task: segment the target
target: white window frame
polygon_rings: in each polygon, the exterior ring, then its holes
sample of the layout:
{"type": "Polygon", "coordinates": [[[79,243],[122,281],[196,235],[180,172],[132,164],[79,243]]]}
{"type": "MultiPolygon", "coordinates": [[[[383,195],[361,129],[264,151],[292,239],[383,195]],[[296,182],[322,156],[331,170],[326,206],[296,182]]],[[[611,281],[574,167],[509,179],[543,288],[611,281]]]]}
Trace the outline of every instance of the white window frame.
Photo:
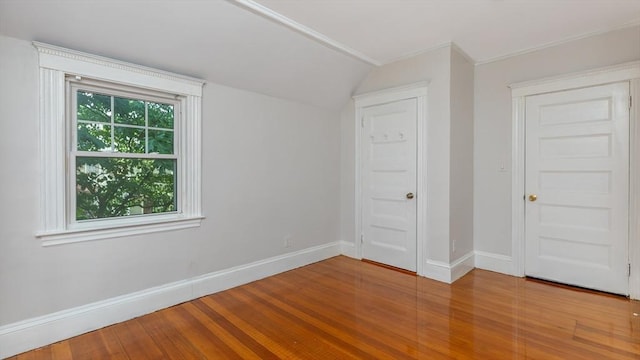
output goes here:
{"type": "Polygon", "coordinates": [[[36,237],[41,240],[43,246],[136,235],[155,232],[198,227],[203,219],[201,208],[201,108],[203,80],[183,76],[37,42],[33,42],[39,54],[40,82],[39,124],[40,162],[40,225],[36,237]],[[66,80],[68,76],[92,79],[113,84],[170,94],[179,102],[180,116],[175,129],[176,143],[178,156],[177,193],[179,207],[177,212],[161,214],[106,219],[84,222],[79,227],[68,211],[71,197],[69,186],[69,145],[72,140],[69,129],[70,121],[66,80]]]}
{"type": "MultiPolygon", "coordinates": [[[[129,88],[109,83],[99,82],[90,79],[75,77],[67,77],[67,109],[68,113],[67,124],[68,128],[67,135],[71,141],[67,141],[68,153],[67,163],[72,165],[76,163],[76,158],[85,156],[106,158],[125,157],[140,159],[159,159],[176,160],[177,168],[175,177],[177,182],[181,167],[180,158],[180,127],[182,120],[180,113],[180,97],[174,96],[169,97],[147,92],[137,88],[129,88]],[[174,133],[173,154],[128,153],[124,154],[114,151],[77,151],[77,128],[78,124],[77,111],[77,92],[83,90],[106,95],[111,97],[111,120],[108,124],[114,132],[116,127],[132,127],[127,124],[118,124],[114,122],[115,112],[113,102],[115,97],[121,97],[158,103],[168,103],[174,107],[174,128],[169,130],[174,133]]],[[[68,193],[67,206],[68,225],[69,229],[90,229],[98,226],[103,227],[118,226],[124,223],[131,222],[134,216],[143,217],[154,217],[154,220],[169,219],[182,209],[182,197],[175,193],[177,210],[170,212],[139,215],[131,215],[127,217],[107,218],[102,218],[86,220],[76,220],[76,206],[77,194],[75,190],[77,185],[76,166],[67,166],[67,189],[68,193]]],[[[145,114],[145,125],[141,128],[149,129],[146,123],[146,112],[145,114]]],[[[145,151],[147,145],[145,140],[145,151]]]]}

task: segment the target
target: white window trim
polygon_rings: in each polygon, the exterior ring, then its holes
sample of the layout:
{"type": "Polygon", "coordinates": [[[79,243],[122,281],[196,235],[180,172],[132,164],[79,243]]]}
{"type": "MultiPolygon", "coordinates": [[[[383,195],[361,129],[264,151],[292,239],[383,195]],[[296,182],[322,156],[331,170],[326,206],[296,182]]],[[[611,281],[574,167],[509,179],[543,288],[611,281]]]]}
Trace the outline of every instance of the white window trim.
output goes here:
{"type": "Polygon", "coordinates": [[[36,237],[42,241],[43,246],[135,235],[201,226],[202,215],[201,210],[201,105],[203,80],[192,78],[37,42],[33,42],[39,54],[40,80],[39,124],[40,162],[40,224],[36,237]],[[154,216],[123,219],[116,224],[105,222],[103,226],[96,220],[96,226],[89,229],[71,229],[67,217],[67,148],[68,135],[65,79],[66,75],[79,76],[173,94],[180,97],[183,123],[180,127],[181,139],[178,160],[182,168],[178,175],[179,195],[182,207],[178,214],[161,214],[154,216]]]}

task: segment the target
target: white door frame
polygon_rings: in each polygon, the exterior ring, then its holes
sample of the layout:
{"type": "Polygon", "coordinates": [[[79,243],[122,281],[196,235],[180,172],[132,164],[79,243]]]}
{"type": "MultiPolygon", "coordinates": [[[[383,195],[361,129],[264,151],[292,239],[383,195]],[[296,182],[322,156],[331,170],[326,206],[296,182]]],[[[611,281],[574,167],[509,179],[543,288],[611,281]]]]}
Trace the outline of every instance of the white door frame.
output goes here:
{"type": "Polygon", "coordinates": [[[416,248],[417,274],[424,277],[424,263],[427,258],[426,253],[426,235],[427,209],[426,205],[427,153],[427,90],[428,82],[420,82],[404,86],[391,88],[379,91],[354,96],[355,106],[355,209],[355,257],[362,260],[362,176],[361,172],[362,166],[361,154],[362,134],[362,111],[365,107],[416,98],[417,102],[417,187],[416,191],[417,209],[417,227],[416,232],[417,244],[416,248]]]}
{"type": "Polygon", "coordinates": [[[630,94],[634,100],[630,112],[630,138],[629,149],[630,153],[629,226],[629,243],[628,250],[631,267],[629,286],[630,297],[634,299],[640,299],[640,223],[638,219],[640,212],[640,153],[640,108],[637,104],[640,99],[640,60],[604,68],[538,80],[519,83],[510,85],[512,96],[512,230],[512,274],[521,277],[525,276],[525,198],[525,97],[533,95],[625,81],[630,81],[630,94]]]}

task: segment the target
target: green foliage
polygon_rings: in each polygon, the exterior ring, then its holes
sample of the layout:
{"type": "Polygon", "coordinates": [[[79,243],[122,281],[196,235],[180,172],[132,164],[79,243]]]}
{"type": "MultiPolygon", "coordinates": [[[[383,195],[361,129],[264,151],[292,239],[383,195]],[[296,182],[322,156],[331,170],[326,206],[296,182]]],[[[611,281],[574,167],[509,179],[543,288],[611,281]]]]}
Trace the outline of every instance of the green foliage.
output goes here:
{"type": "Polygon", "coordinates": [[[145,126],[145,101],[114,97],[115,117],[115,123],[132,125],[145,126]]]}
{"type": "Polygon", "coordinates": [[[176,159],[149,159],[122,157],[117,154],[144,154],[148,153],[173,154],[174,136],[173,128],[174,118],[172,105],[147,102],[141,100],[113,97],[115,110],[112,123],[112,96],[82,91],[78,91],[77,104],[77,150],[89,152],[113,152],[113,157],[98,157],[83,154],[76,156],[76,220],[84,220],[176,211],[176,159]],[[148,114],[145,122],[145,106],[148,114]]]}
{"type": "Polygon", "coordinates": [[[148,132],[148,141],[149,153],[168,154],[173,154],[173,131],[151,130],[151,128],[148,132]]]}
{"type": "Polygon", "coordinates": [[[97,94],[79,91],[77,98],[77,116],[79,120],[101,122],[105,122],[109,123],[111,120],[111,97],[107,95],[97,94]]]}
{"type": "Polygon", "coordinates": [[[164,104],[152,103],[148,103],[148,110],[149,126],[152,127],[167,129],[173,129],[174,125],[174,117],[173,112],[174,110],[172,105],[164,104]]]}

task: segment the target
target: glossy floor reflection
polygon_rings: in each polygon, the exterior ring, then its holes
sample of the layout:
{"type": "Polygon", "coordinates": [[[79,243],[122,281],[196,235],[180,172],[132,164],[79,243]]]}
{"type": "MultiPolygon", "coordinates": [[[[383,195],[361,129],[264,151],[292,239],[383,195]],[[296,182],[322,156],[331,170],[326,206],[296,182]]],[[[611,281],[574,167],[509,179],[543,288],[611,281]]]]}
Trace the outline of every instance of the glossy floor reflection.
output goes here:
{"type": "Polygon", "coordinates": [[[16,359],[87,359],[107,358],[130,359],[395,359],[640,359],[640,316],[640,303],[620,297],[564,287],[478,270],[473,271],[452,285],[448,285],[340,256],[243,286],[202,298],[20,355],[16,359]]]}

